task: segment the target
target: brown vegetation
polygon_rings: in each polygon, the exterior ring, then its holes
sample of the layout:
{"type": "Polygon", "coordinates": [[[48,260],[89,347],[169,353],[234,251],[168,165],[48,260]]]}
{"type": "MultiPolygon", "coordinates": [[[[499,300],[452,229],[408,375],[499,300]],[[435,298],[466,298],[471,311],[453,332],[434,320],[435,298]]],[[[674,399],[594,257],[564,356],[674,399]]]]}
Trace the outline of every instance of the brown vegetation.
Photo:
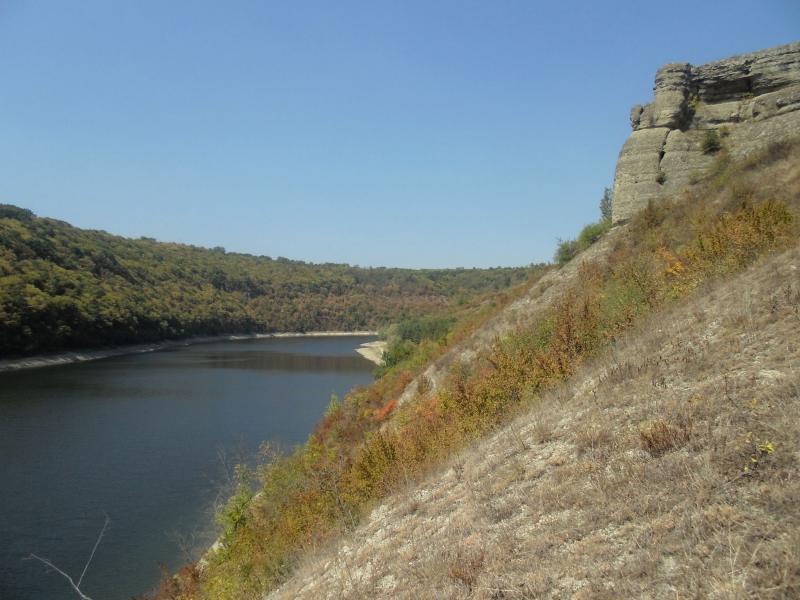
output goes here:
{"type": "MultiPolygon", "coordinates": [[[[520,598],[574,594],[586,597],[674,596],[787,597],[800,591],[796,456],[786,449],[797,445],[800,287],[796,275],[800,173],[790,154],[769,149],[757,163],[735,166],[720,152],[710,180],[672,204],[652,205],[635,218],[596,261],[584,262],[534,322],[504,337],[470,363],[452,363],[445,385],[419,390],[415,402],[392,404],[416,373],[398,365],[369,389],[354,392],[330,413],[308,444],[294,455],[273,460],[259,470],[263,490],[201,578],[202,598],[255,598],[285,578],[301,555],[318,552],[338,536],[355,536],[316,564],[310,564],[279,594],[286,597],[451,597],[520,598]],[[450,462],[453,466],[417,491],[390,498],[359,529],[352,530],[366,510],[450,462]],[[761,264],[762,255],[795,248],[761,264]],[[476,451],[457,453],[489,435],[476,451]],[[732,275],[754,263],[758,266],[731,280],[732,275]]],[[[196,597],[184,589],[171,598],[196,597]]],[[[438,347],[425,360],[445,351],[438,347]]]]}
{"type": "Polygon", "coordinates": [[[792,598],[800,594],[800,471],[795,450],[800,439],[800,279],[800,251],[797,247],[747,270],[733,281],[723,280],[637,325],[608,351],[583,365],[563,384],[542,394],[534,407],[469,451],[458,455],[417,486],[402,490],[377,507],[359,528],[334,547],[310,557],[274,598],[419,598],[610,598],[631,597],[792,598]],[[463,546],[482,548],[484,561],[453,571],[453,551],[463,546]],[[545,437],[538,434],[542,422],[550,423],[545,437]],[[791,293],[774,297],[788,282],[791,293]]]}

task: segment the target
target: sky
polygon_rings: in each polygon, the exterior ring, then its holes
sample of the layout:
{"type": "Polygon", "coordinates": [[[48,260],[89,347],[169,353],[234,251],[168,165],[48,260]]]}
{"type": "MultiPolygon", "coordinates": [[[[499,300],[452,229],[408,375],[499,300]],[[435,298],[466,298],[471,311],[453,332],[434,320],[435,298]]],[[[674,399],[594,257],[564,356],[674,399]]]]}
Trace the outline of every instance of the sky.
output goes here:
{"type": "Polygon", "coordinates": [[[617,155],[630,130],[629,107],[650,101],[655,70],[668,61],[703,63],[800,39],[800,2],[786,1],[669,2],[400,1],[320,2],[109,0],[0,0],[0,203],[15,204],[80,227],[298,260],[416,268],[514,266],[550,260],[557,240],[574,237],[583,225],[597,219],[603,188],[612,184],[617,155]]]}

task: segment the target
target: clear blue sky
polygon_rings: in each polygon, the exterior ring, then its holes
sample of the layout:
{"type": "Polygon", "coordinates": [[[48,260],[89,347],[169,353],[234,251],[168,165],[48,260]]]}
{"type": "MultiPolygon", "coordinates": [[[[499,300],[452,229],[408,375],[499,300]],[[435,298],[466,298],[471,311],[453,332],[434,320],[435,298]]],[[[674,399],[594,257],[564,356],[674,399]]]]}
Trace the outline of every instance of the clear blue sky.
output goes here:
{"type": "Polygon", "coordinates": [[[703,62],[800,39],[800,4],[796,0],[703,2],[376,1],[353,2],[0,0],[0,202],[17,204],[82,227],[304,260],[415,267],[519,265],[550,259],[557,238],[573,237],[583,224],[595,219],[602,188],[612,182],[615,159],[627,134],[629,106],[650,100],[655,68],[668,61],[703,62]]]}

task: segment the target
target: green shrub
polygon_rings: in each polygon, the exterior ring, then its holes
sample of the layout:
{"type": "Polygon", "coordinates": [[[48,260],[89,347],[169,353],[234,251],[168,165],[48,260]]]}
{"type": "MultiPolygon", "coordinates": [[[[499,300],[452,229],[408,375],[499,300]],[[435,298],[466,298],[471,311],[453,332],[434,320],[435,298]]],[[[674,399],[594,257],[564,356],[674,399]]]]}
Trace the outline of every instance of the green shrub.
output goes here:
{"type": "Polygon", "coordinates": [[[223,535],[227,538],[233,535],[234,533],[245,521],[248,508],[253,497],[252,480],[251,474],[247,468],[237,464],[235,474],[237,482],[235,492],[229,499],[223,508],[218,511],[216,520],[223,529],[223,535]]]}
{"type": "Polygon", "coordinates": [[[573,259],[576,255],[585,250],[597,241],[611,228],[612,222],[613,198],[613,191],[606,186],[599,204],[601,216],[599,221],[586,225],[579,234],[576,240],[563,240],[559,239],[554,256],[555,263],[559,265],[564,265],[573,259]]]}
{"type": "Polygon", "coordinates": [[[581,231],[577,240],[578,245],[581,251],[587,248],[596,242],[610,229],[611,223],[607,220],[602,220],[588,225],[586,225],[581,231]]]}
{"type": "Polygon", "coordinates": [[[393,368],[414,356],[418,347],[424,342],[430,341],[443,343],[455,322],[455,318],[448,316],[430,316],[424,317],[404,319],[390,327],[386,335],[388,342],[388,348],[384,354],[382,363],[375,371],[376,377],[381,377],[393,368]]]}
{"type": "Polygon", "coordinates": [[[401,320],[396,327],[396,334],[400,339],[418,343],[425,339],[438,340],[448,333],[454,322],[454,318],[450,317],[432,316],[401,320]]]}
{"type": "Polygon", "coordinates": [[[714,129],[710,129],[705,132],[705,134],[702,145],[703,152],[706,154],[713,154],[717,152],[721,149],[721,144],[718,132],[714,129]]]}
{"type": "Polygon", "coordinates": [[[390,344],[383,356],[383,361],[376,371],[376,376],[381,377],[389,370],[412,356],[416,345],[410,341],[402,339],[390,344]]]}
{"type": "Polygon", "coordinates": [[[611,221],[608,219],[602,219],[599,221],[585,226],[581,231],[576,240],[559,240],[554,257],[555,262],[560,265],[565,264],[571,260],[579,253],[585,250],[600,239],[611,227],[611,221]]]}
{"type": "Polygon", "coordinates": [[[559,240],[554,257],[555,262],[560,265],[564,265],[577,255],[579,251],[577,240],[559,240]]]}

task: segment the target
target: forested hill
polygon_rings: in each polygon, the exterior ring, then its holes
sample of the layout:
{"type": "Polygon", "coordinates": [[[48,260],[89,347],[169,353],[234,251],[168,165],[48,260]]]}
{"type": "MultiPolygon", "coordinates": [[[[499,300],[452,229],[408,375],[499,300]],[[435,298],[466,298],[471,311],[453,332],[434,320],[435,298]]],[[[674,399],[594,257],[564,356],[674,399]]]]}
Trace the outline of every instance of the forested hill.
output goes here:
{"type": "Polygon", "coordinates": [[[447,310],[448,306],[525,280],[532,268],[425,270],[355,267],[339,264],[312,264],[280,258],[273,259],[173,243],[163,243],[147,238],[129,239],[98,231],[78,229],[64,222],[35,216],[31,211],[10,205],[0,205],[0,355],[6,356],[225,333],[332,330],[353,330],[376,327],[401,317],[447,310]]]}

